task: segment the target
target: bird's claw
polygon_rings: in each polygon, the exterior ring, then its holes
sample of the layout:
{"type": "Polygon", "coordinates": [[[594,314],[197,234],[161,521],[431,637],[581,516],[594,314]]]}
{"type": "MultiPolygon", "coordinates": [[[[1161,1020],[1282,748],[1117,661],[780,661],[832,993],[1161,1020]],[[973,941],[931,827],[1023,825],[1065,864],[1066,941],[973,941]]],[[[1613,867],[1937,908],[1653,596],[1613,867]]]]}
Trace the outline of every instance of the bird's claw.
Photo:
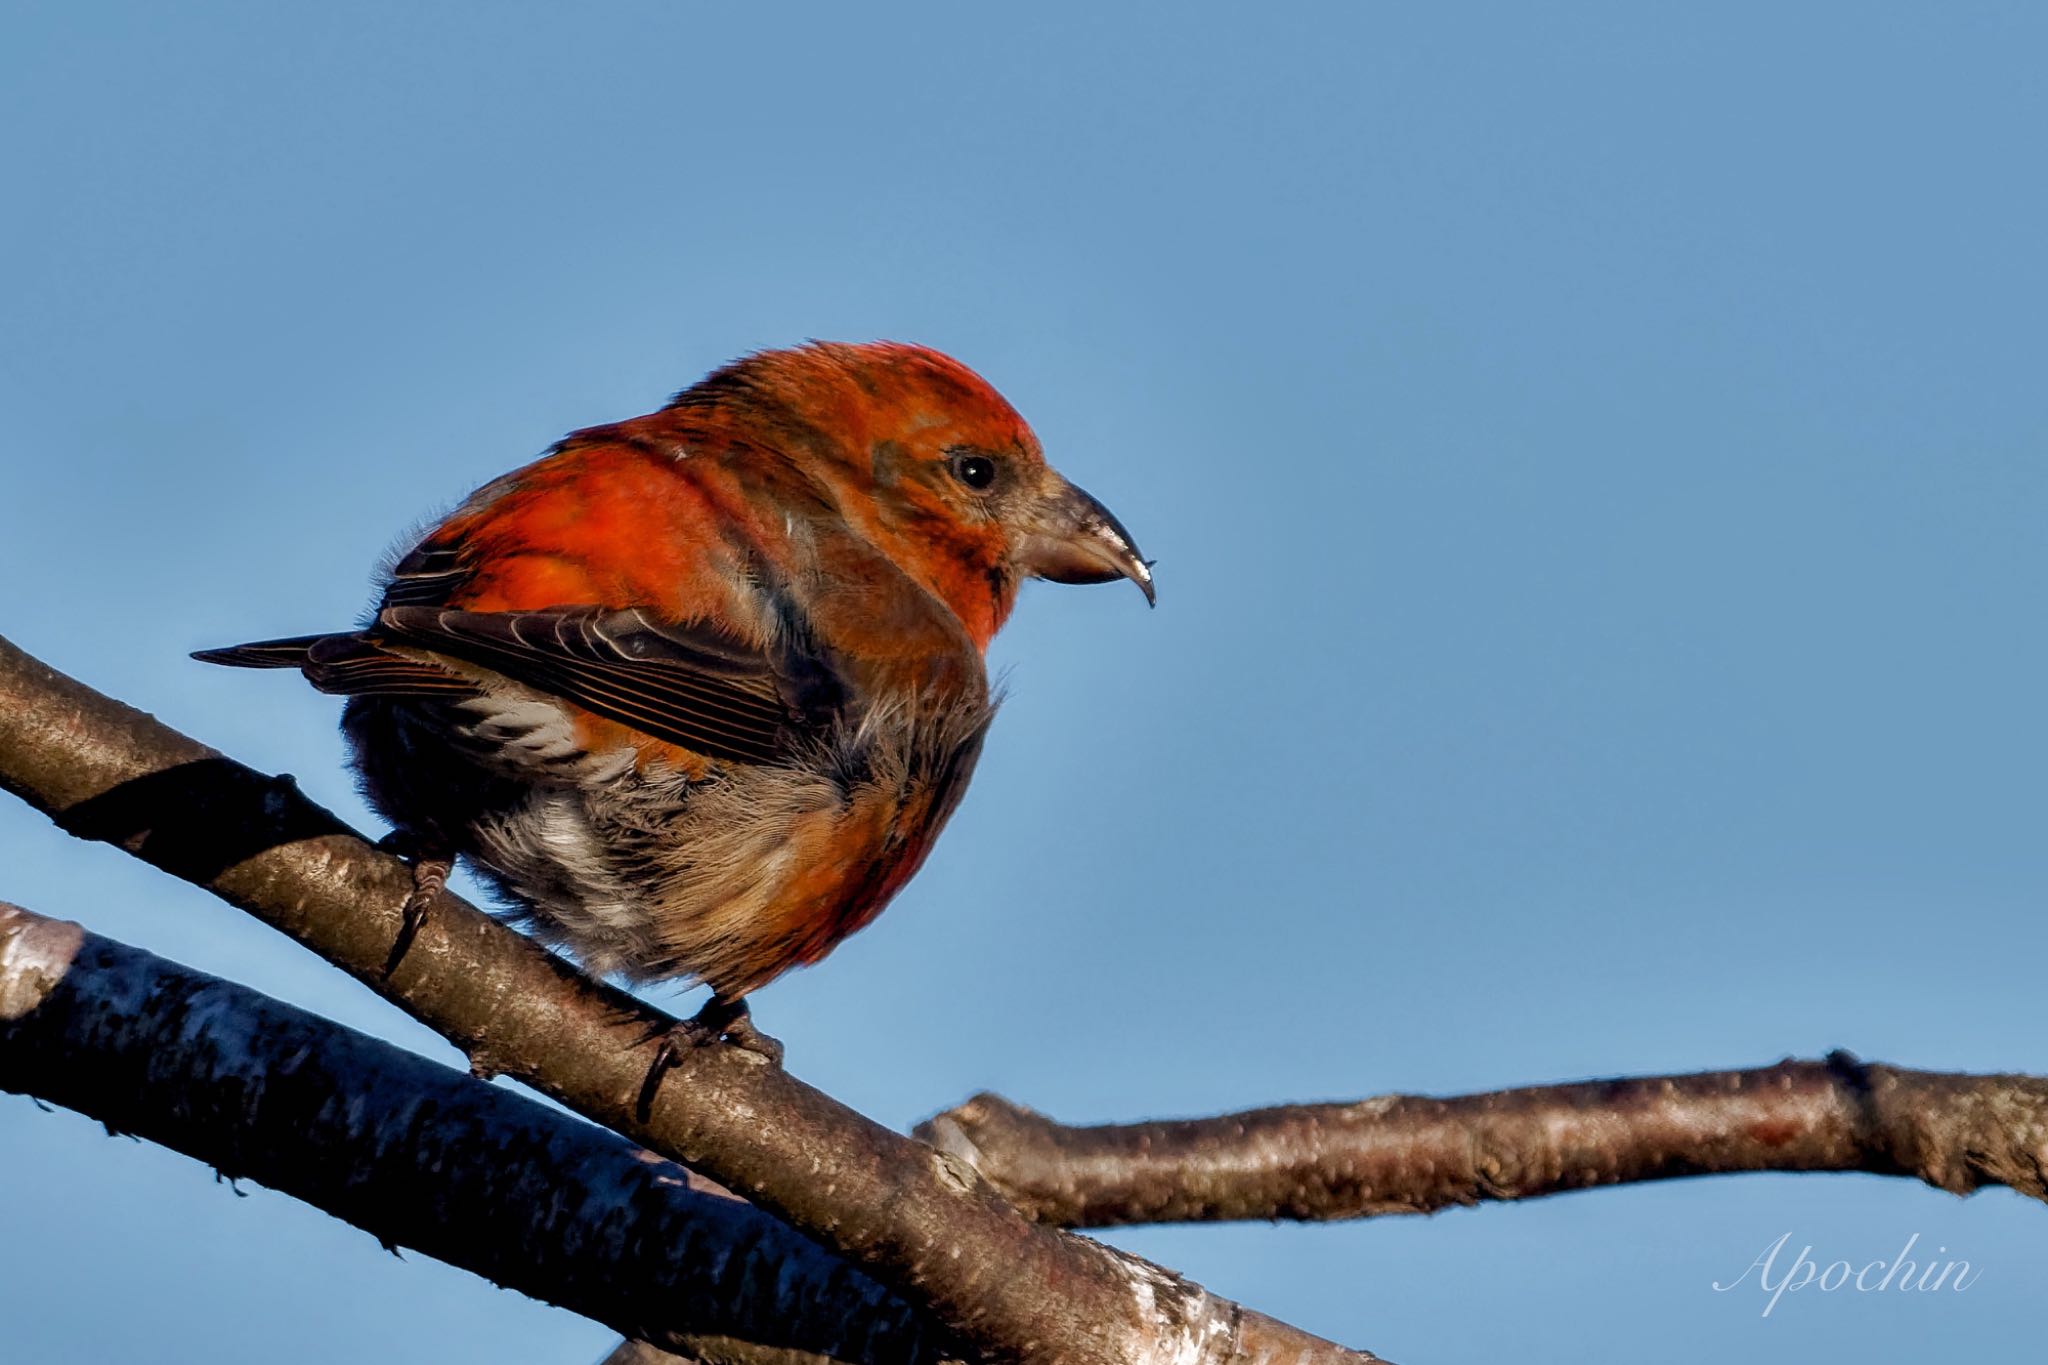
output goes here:
{"type": "Polygon", "coordinates": [[[410,831],[394,831],[378,841],[377,847],[402,859],[408,864],[412,879],[412,886],[401,908],[401,923],[383,967],[383,975],[387,979],[393,974],[412,946],[423,925],[432,902],[444,889],[453,868],[453,857],[443,849],[435,848],[410,831]]]}
{"type": "Polygon", "coordinates": [[[692,1018],[649,1031],[642,1041],[660,1040],[636,1099],[636,1118],[645,1123],[664,1076],[691,1051],[722,1042],[761,1057],[778,1069],[783,1063],[784,1048],[780,1041],[761,1031],[752,1020],[750,1008],[744,998],[730,1000],[714,995],[692,1018]]]}

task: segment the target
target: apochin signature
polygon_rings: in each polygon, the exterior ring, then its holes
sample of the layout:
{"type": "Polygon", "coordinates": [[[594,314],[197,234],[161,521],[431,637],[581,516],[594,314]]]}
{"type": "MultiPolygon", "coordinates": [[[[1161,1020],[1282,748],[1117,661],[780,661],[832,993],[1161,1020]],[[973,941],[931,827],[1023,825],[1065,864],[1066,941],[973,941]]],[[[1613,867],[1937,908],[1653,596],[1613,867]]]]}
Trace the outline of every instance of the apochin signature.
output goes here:
{"type": "MultiPolygon", "coordinates": [[[[1773,1282],[1778,1258],[1792,1235],[1789,1230],[1765,1248],[1740,1275],[1727,1283],[1712,1281],[1713,1290],[1726,1293],[1744,1284],[1755,1271],[1757,1288],[1769,1295],[1760,1316],[1769,1317],[1783,1294],[1813,1288],[1827,1293],[1848,1289],[1863,1293],[1965,1291],[1981,1273],[1966,1260],[1927,1259],[1923,1262],[1907,1259],[1919,1241],[1919,1233],[1911,1234],[1895,1258],[1854,1265],[1839,1259],[1823,1266],[1811,1259],[1813,1246],[1803,1246],[1773,1282]]],[[[1946,1247],[1936,1247],[1937,1256],[1946,1253],[1946,1247]]]]}

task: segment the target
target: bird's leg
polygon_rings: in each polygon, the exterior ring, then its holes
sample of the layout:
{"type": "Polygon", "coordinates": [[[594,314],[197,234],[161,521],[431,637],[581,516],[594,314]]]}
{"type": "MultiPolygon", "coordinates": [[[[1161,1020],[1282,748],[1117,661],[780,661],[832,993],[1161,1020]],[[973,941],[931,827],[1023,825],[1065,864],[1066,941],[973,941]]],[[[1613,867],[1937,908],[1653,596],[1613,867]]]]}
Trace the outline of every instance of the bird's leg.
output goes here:
{"type": "Polygon", "coordinates": [[[412,831],[396,830],[378,841],[378,848],[399,857],[407,863],[412,876],[412,886],[401,909],[401,925],[382,969],[386,979],[394,972],[413,944],[434,898],[442,891],[453,868],[454,855],[446,847],[412,831]]]}
{"type": "Polygon", "coordinates": [[[645,1122],[664,1075],[676,1066],[688,1051],[722,1041],[766,1059],[773,1066],[781,1067],[785,1050],[779,1041],[759,1030],[752,1021],[750,1008],[743,997],[729,998],[714,993],[694,1017],[659,1031],[660,1043],[644,1079],[636,1103],[636,1116],[645,1122]]]}

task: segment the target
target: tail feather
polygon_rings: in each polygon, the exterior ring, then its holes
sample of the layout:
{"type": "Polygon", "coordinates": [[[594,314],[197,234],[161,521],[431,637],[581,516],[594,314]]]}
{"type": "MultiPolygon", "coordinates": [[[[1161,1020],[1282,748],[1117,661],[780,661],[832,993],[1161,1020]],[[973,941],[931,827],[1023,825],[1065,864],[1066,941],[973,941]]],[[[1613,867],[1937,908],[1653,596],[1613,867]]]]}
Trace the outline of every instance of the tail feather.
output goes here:
{"type": "Polygon", "coordinates": [[[196,652],[191,657],[204,662],[244,668],[296,668],[320,691],[342,695],[423,696],[464,697],[477,695],[475,684],[429,662],[390,653],[358,632],[284,638],[196,652]]]}
{"type": "Polygon", "coordinates": [[[321,634],[254,642],[230,647],[192,652],[191,657],[199,661],[229,666],[252,668],[302,668],[311,662],[312,649],[316,646],[336,636],[321,634]]]}

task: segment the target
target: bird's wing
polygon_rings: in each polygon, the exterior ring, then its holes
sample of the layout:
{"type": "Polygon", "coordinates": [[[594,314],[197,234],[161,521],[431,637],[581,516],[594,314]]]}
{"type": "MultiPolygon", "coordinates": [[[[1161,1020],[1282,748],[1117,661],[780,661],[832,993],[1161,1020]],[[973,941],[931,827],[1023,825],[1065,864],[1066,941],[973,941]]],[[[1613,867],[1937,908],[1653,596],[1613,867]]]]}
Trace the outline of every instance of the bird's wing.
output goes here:
{"type": "Polygon", "coordinates": [[[330,694],[460,698],[479,696],[480,684],[413,651],[469,663],[708,757],[747,763],[775,762],[824,725],[843,695],[838,679],[816,655],[788,646],[772,657],[707,624],[676,625],[640,608],[575,607],[541,611],[473,612],[439,607],[386,606],[367,631],[266,641],[195,654],[204,661],[242,667],[298,667],[317,688],[330,694]]]}
{"type": "Polygon", "coordinates": [[[831,679],[821,662],[790,647],[774,657],[707,623],[684,625],[662,620],[644,608],[573,607],[539,611],[475,612],[430,606],[387,605],[367,635],[377,643],[425,651],[472,663],[652,736],[713,758],[750,763],[769,763],[785,757],[830,707],[831,679]]]}

